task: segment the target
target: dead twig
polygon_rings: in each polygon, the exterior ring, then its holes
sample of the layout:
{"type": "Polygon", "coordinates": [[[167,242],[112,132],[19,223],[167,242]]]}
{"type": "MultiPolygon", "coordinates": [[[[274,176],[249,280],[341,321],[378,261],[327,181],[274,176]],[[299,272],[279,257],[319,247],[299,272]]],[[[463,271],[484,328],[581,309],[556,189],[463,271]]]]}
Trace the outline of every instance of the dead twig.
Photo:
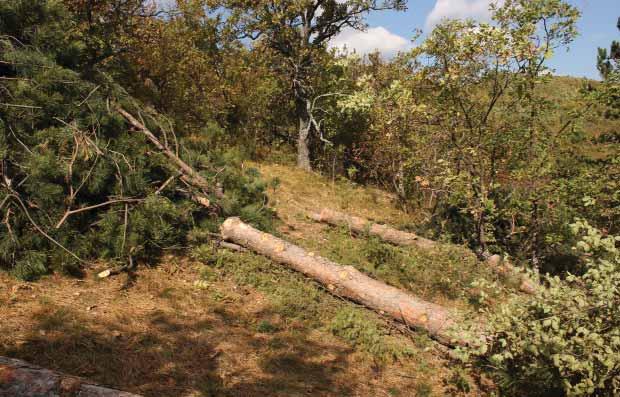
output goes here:
{"type": "Polygon", "coordinates": [[[89,99],[92,95],[93,94],[102,86],[98,85],[94,88],[94,89],[90,91],[86,98],[80,102],[77,106],[80,107],[89,99]]]}
{"type": "Polygon", "coordinates": [[[84,207],[79,208],[74,210],[70,210],[66,211],[64,215],[56,225],[55,228],[58,229],[62,226],[68,217],[74,214],[94,209],[102,207],[119,203],[141,202],[146,199],[142,199],[131,198],[127,199],[118,199],[106,201],[106,202],[84,207]]]}
{"type": "Polygon", "coordinates": [[[26,105],[16,104],[4,103],[0,103],[0,105],[6,106],[9,107],[25,108],[32,109],[43,109],[43,107],[39,106],[26,105]]]}
{"type": "Polygon", "coordinates": [[[155,194],[158,195],[176,178],[180,175],[174,175],[170,177],[156,190],[155,194]]]}
{"type": "Polygon", "coordinates": [[[11,192],[10,196],[16,200],[26,216],[35,229],[42,235],[47,239],[67,253],[71,256],[78,261],[82,263],[87,263],[80,258],[74,253],[65,247],[60,243],[44,231],[34,220],[31,216],[26,206],[19,196],[11,192]]]}
{"type": "Polygon", "coordinates": [[[33,153],[17,136],[10,125],[8,125],[9,129],[9,130],[13,136],[17,141],[28,153],[32,155],[33,153]]]}
{"type": "Polygon", "coordinates": [[[128,203],[125,203],[124,216],[123,238],[123,239],[120,252],[123,253],[125,248],[127,234],[128,226],[128,215],[129,207],[128,203]]]}

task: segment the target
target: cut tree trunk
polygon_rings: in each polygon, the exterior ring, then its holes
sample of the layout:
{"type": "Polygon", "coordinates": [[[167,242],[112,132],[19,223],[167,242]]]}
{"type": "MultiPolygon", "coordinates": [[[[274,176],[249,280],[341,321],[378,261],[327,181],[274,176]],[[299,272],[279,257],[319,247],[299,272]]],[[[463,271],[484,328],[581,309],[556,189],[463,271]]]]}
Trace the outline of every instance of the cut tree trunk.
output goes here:
{"type": "Polygon", "coordinates": [[[513,280],[518,284],[520,291],[533,295],[538,291],[540,285],[531,279],[520,271],[508,261],[502,259],[500,255],[492,255],[484,261],[492,270],[498,274],[513,280]]]}
{"type": "Polygon", "coordinates": [[[238,218],[228,218],[221,227],[221,233],[224,239],[231,241],[288,266],[323,284],[334,295],[345,297],[393,318],[407,325],[425,330],[434,338],[446,345],[465,344],[466,340],[456,327],[458,322],[454,313],[439,305],[428,302],[365,275],[351,266],[342,266],[269,234],[260,231],[244,223],[238,218]]]}
{"type": "MultiPolygon", "coordinates": [[[[400,246],[415,246],[424,249],[429,249],[439,246],[437,242],[423,238],[412,233],[400,231],[385,225],[376,224],[366,219],[349,215],[328,209],[324,209],[319,213],[310,214],[311,218],[316,221],[325,223],[336,226],[345,226],[350,228],[353,232],[362,234],[367,232],[371,235],[376,236],[387,242],[400,246]]],[[[503,276],[511,278],[517,278],[516,283],[518,284],[521,291],[530,294],[534,294],[537,289],[537,284],[526,275],[522,273],[515,267],[508,262],[503,260],[499,255],[492,255],[484,261],[495,272],[503,276]]]]}
{"type": "Polygon", "coordinates": [[[0,356],[0,397],[78,397],[141,397],[138,395],[104,387],[83,379],[67,375],[30,364],[24,361],[0,356]]]}
{"type": "MultiPolygon", "coordinates": [[[[206,207],[210,207],[210,202],[206,195],[213,191],[208,181],[189,165],[180,158],[160,141],[148,128],[129,113],[120,107],[117,107],[117,111],[134,127],[142,132],[151,143],[167,157],[173,163],[175,168],[181,173],[181,179],[198,190],[202,191],[203,195],[197,194],[191,194],[191,198],[196,202],[206,207]]],[[[213,192],[219,197],[223,194],[216,189],[213,192]]]]}
{"type": "Polygon", "coordinates": [[[430,249],[435,247],[439,244],[434,241],[418,236],[416,234],[400,231],[385,225],[376,224],[366,219],[349,215],[328,209],[324,209],[319,213],[311,214],[310,217],[316,221],[330,224],[334,226],[345,226],[349,228],[354,232],[360,234],[368,233],[392,244],[402,246],[415,246],[424,249],[430,249]]]}

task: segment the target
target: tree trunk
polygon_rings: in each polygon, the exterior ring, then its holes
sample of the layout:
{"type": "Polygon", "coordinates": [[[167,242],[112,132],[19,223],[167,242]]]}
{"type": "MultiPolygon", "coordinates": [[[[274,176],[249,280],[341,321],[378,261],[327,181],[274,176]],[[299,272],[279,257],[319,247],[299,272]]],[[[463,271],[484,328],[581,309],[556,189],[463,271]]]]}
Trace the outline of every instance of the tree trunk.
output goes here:
{"type": "Polygon", "coordinates": [[[83,379],[66,375],[30,364],[24,361],[0,356],[0,397],[70,397],[74,396],[87,397],[141,397],[137,395],[100,386],[83,379]]]}
{"type": "Polygon", "coordinates": [[[456,330],[457,320],[454,314],[442,306],[425,301],[363,274],[351,266],[341,266],[317,255],[269,234],[259,231],[244,223],[238,218],[228,218],[221,227],[221,233],[224,239],[231,241],[268,257],[306,275],[326,286],[329,291],[338,296],[346,297],[367,307],[388,315],[398,321],[410,326],[425,330],[432,336],[442,343],[449,345],[466,343],[464,336],[456,330]]]}
{"type": "Polygon", "coordinates": [[[437,246],[437,242],[421,237],[411,233],[400,231],[385,225],[381,225],[373,223],[368,220],[362,218],[349,215],[328,209],[324,209],[319,213],[311,214],[310,217],[316,221],[330,224],[336,226],[345,226],[350,228],[353,232],[362,234],[368,233],[392,244],[402,246],[415,246],[424,249],[431,249],[437,246]]]}
{"type": "Polygon", "coordinates": [[[299,98],[297,100],[296,110],[299,121],[299,130],[297,144],[297,167],[307,171],[311,171],[310,153],[309,144],[310,133],[312,128],[310,110],[311,105],[309,99],[299,98]]]}
{"type": "MultiPolygon", "coordinates": [[[[354,232],[363,234],[366,233],[376,236],[387,242],[401,246],[415,246],[424,249],[430,249],[438,246],[437,242],[420,237],[414,234],[401,231],[392,228],[388,226],[375,224],[363,218],[352,216],[328,209],[324,209],[319,213],[311,214],[310,217],[316,221],[330,224],[336,226],[345,226],[350,228],[354,232]]],[[[530,294],[534,294],[538,288],[536,283],[508,262],[503,260],[499,255],[487,255],[484,257],[484,261],[495,273],[511,278],[516,278],[515,282],[517,283],[521,291],[530,294]]]]}

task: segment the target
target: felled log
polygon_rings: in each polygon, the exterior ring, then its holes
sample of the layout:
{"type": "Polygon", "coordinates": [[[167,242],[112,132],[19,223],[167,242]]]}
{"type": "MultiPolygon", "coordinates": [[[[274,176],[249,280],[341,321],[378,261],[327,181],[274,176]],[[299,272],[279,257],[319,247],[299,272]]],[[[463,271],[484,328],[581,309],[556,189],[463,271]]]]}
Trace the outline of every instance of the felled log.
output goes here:
{"type": "Polygon", "coordinates": [[[138,395],[104,387],[84,379],[67,375],[54,371],[30,364],[24,361],[0,356],[0,397],[78,397],[141,397],[138,395]]]}
{"type": "Polygon", "coordinates": [[[233,242],[288,266],[323,284],[332,294],[350,299],[367,307],[388,315],[398,321],[410,326],[425,330],[434,338],[446,345],[465,344],[464,336],[458,332],[456,315],[442,306],[428,302],[365,275],[351,266],[342,266],[274,236],[260,231],[244,223],[238,218],[229,218],[220,226],[223,239],[233,242]]]}
{"type": "MultiPolygon", "coordinates": [[[[385,241],[400,246],[413,246],[424,249],[429,249],[439,246],[437,242],[417,236],[416,234],[400,231],[385,225],[380,225],[363,218],[353,216],[328,209],[324,209],[319,213],[315,213],[309,216],[315,221],[337,226],[345,226],[350,228],[353,232],[361,234],[366,233],[376,236],[385,241]]],[[[537,289],[537,284],[511,264],[503,259],[498,255],[492,255],[484,261],[492,270],[501,275],[511,278],[516,278],[520,291],[530,294],[534,294],[537,289]]]]}
{"type": "Polygon", "coordinates": [[[395,245],[404,246],[415,246],[424,249],[430,249],[437,246],[436,242],[419,236],[415,234],[398,230],[385,225],[377,224],[363,218],[349,215],[325,208],[319,213],[311,214],[310,217],[316,221],[330,224],[334,226],[348,226],[353,232],[361,234],[367,233],[395,245]]]}

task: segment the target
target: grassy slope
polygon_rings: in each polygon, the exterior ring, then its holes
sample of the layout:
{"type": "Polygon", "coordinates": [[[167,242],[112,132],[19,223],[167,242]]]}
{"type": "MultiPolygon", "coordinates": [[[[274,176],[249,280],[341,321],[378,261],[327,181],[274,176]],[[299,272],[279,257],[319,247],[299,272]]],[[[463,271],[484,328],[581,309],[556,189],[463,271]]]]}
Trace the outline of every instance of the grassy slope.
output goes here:
{"type": "MultiPolygon", "coordinates": [[[[574,110],[574,104],[578,102],[582,94],[580,91],[589,85],[595,87],[599,82],[582,78],[578,78],[567,76],[554,76],[548,85],[544,86],[546,95],[553,103],[557,104],[558,114],[568,114],[574,110]]],[[[576,128],[582,130],[587,138],[597,138],[602,135],[618,131],[619,125],[618,121],[605,118],[603,107],[595,107],[579,124],[576,128]]],[[[594,159],[598,159],[603,158],[612,154],[613,146],[610,144],[599,144],[587,144],[580,148],[584,154],[594,159]]]]}
{"type": "MultiPolygon", "coordinates": [[[[82,281],[54,275],[34,284],[23,284],[0,273],[0,354],[16,357],[149,396],[400,396],[485,395],[472,377],[444,358],[439,348],[422,333],[411,331],[377,314],[328,294],[322,287],[300,275],[253,254],[234,254],[206,244],[194,250],[188,258],[169,256],[156,268],[141,267],[132,281],[122,276],[101,281],[94,279],[95,269],[82,281]]],[[[346,230],[313,223],[304,214],[324,206],[402,226],[415,224],[416,216],[394,210],[389,194],[374,189],[358,187],[344,181],[332,181],[282,165],[248,164],[259,168],[266,177],[280,179],[280,186],[269,193],[280,220],[277,233],[287,239],[344,264],[350,264],[378,278],[426,298],[465,311],[477,309],[479,288],[470,287],[474,280],[498,281],[468,251],[456,246],[430,253],[391,247],[373,239],[355,238],[346,230]]],[[[499,283],[486,291],[493,299],[502,296],[499,283]]]]}

